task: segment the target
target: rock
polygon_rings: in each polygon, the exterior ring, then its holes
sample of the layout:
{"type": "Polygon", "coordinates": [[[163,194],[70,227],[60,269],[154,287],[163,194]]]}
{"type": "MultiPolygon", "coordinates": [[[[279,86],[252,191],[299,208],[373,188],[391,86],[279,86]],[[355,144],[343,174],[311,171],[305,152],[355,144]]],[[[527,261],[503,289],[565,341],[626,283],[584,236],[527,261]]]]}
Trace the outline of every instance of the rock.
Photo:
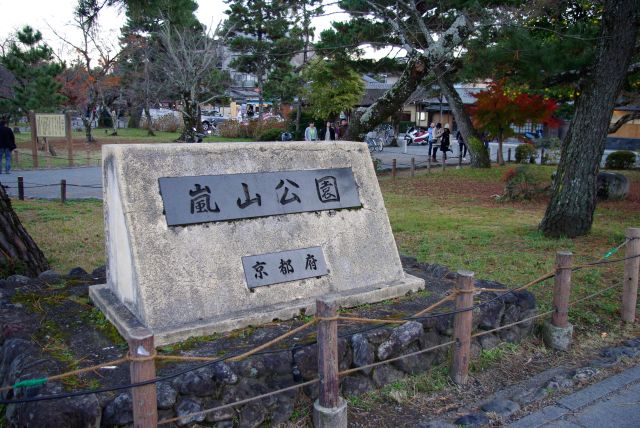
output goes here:
{"type": "Polygon", "coordinates": [[[301,374],[304,380],[310,380],[317,376],[317,368],[318,364],[317,359],[317,345],[310,345],[301,347],[293,351],[293,359],[294,363],[300,371],[301,374]]]}
{"type": "Polygon", "coordinates": [[[484,330],[490,330],[499,327],[503,315],[505,310],[505,305],[500,301],[498,300],[482,306],[481,309],[481,315],[479,315],[479,319],[478,328],[484,330]]]}
{"type": "Polygon", "coordinates": [[[410,321],[394,329],[388,339],[379,346],[377,352],[379,360],[384,360],[392,356],[401,354],[408,346],[410,344],[420,339],[424,331],[421,323],[414,321],[410,321]]]}
{"type": "MultiPolygon", "coordinates": [[[[7,415],[12,414],[11,420],[7,417],[10,426],[48,428],[56,428],[60,427],[71,428],[99,428],[101,425],[101,417],[104,419],[97,397],[92,394],[88,395],[64,399],[54,400],[50,400],[7,406],[7,415]],[[16,407],[10,410],[9,407],[16,407]]],[[[130,423],[133,419],[131,413],[131,419],[126,423],[130,423]]],[[[125,420],[124,416],[121,420],[125,420]]]]}
{"type": "Polygon", "coordinates": [[[547,383],[546,388],[549,390],[559,390],[572,387],[574,383],[573,381],[563,376],[556,376],[551,380],[547,383]]]}
{"type": "Polygon", "coordinates": [[[89,274],[82,268],[80,267],[76,267],[72,269],[71,269],[68,274],[68,278],[85,280],[90,278],[89,274]]]}
{"type": "Polygon", "coordinates": [[[212,427],[217,428],[234,428],[233,421],[231,420],[227,421],[222,421],[217,423],[212,427]]]}
{"type": "MultiPolygon", "coordinates": [[[[406,373],[411,374],[417,374],[425,371],[429,369],[435,357],[435,353],[431,352],[427,352],[419,354],[413,356],[409,356],[393,362],[393,366],[406,373]]],[[[415,343],[404,350],[403,354],[407,354],[419,351],[420,349],[415,343]]]]}
{"type": "Polygon", "coordinates": [[[452,336],[453,332],[453,327],[454,315],[448,315],[444,316],[439,316],[435,318],[436,320],[435,327],[437,331],[440,335],[448,336],[452,336]]]}
{"type": "Polygon", "coordinates": [[[481,405],[481,409],[486,412],[490,412],[494,413],[503,418],[506,418],[520,410],[520,405],[514,401],[502,399],[497,399],[481,405]]]}
{"type": "Polygon", "coordinates": [[[179,404],[176,409],[177,416],[181,418],[177,422],[178,426],[186,426],[195,422],[201,422],[205,420],[205,414],[201,414],[191,415],[193,413],[199,412],[203,410],[201,404],[189,398],[184,398],[179,404]]]}
{"type": "Polygon", "coordinates": [[[401,379],[405,376],[402,372],[392,367],[384,365],[378,367],[374,369],[372,377],[374,383],[379,387],[383,386],[401,379]]]}
{"type": "Polygon", "coordinates": [[[350,341],[346,338],[338,338],[338,352],[339,370],[345,370],[350,368],[353,360],[353,356],[352,349],[350,345],[350,341]]]}
{"type": "MultiPolygon", "coordinates": [[[[228,421],[232,421],[236,414],[233,408],[226,408],[214,412],[210,412],[205,415],[206,421],[211,423],[228,421]]],[[[217,407],[221,405],[221,403],[217,401],[207,402],[205,407],[209,409],[217,407]]]]}
{"type": "Polygon", "coordinates": [[[528,291],[524,290],[525,291],[515,291],[512,293],[516,298],[516,304],[523,310],[527,310],[536,309],[537,305],[536,300],[534,295],[528,291]]]}
{"type": "Polygon", "coordinates": [[[485,334],[487,335],[479,336],[478,338],[480,345],[481,346],[483,350],[488,350],[492,349],[496,347],[501,343],[500,339],[496,336],[492,334],[485,334]]]}
{"type": "Polygon", "coordinates": [[[348,376],[342,379],[341,385],[343,396],[356,396],[361,395],[370,391],[375,387],[372,381],[368,377],[355,375],[357,376],[348,376]]]}
{"type": "MultiPolygon", "coordinates": [[[[518,305],[506,305],[503,315],[502,320],[502,324],[508,324],[516,322],[523,318],[522,316],[520,308],[518,305]]],[[[500,325],[496,325],[496,326],[491,328],[498,327],[500,325]]]]}
{"type": "Polygon", "coordinates": [[[248,404],[244,406],[240,412],[240,417],[239,428],[256,428],[260,426],[264,421],[266,416],[266,412],[263,406],[258,403],[254,402],[248,404]]]}
{"type": "Polygon", "coordinates": [[[294,411],[294,399],[282,396],[278,396],[277,404],[273,410],[272,408],[270,419],[270,425],[273,426],[287,422],[290,418],[294,411]]]}
{"type": "Polygon", "coordinates": [[[53,285],[54,284],[59,284],[63,282],[63,279],[61,274],[53,270],[48,270],[43,272],[38,275],[38,279],[47,284],[53,285]]]}
{"type": "Polygon", "coordinates": [[[188,372],[174,379],[173,383],[173,387],[177,389],[178,392],[185,395],[194,395],[202,397],[215,394],[216,389],[216,385],[212,378],[212,374],[208,366],[197,370],[188,372]]]}
{"type": "Polygon", "coordinates": [[[262,362],[268,370],[268,374],[274,376],[287,376],[291,377],[292,373],[292,357],[291,352],[287,350],[287,351],[280,352],[261,356],[262,362]]]}
{"type": "Polygon", "coordinates": [[[591,378],[596,375],[599,371],[596,369],[589,367],[583,367],[576,370],[572,377],[575,380],[580,381],[584,381],[591,378]]]}
{"type": "Polygon", "coordinates": [[[483,413],[473,413],[460,417],[454,421],[454,425],[458,426],[469,427],[480,427],[490,422],[489,418],[483,413]]]}
{"type": "Polygon", "coordinates": [[[601,351],[601,356],[608,358],[621,359],[619,358],[626,357],[633,358],[640,354],[640,349],[630,347],[622,346],[620,347],[612,347],[606,348],[601,351]]]}
{"type": "Polygon", "coordinates": [[[106,280],[106,266],[104,265],[97,268],[92,271],[91,276],[94,280],[106,280]]]}
{"type": "Polygon", "coordinates": [[[165,382],[159,382],[157,385],[157,402],[158,408],[164,410],[172,408],[175,404],[177,399],[177,392],[169,383],[165,382]]]}
{"type": "MultiPolygon", "coordinates": [[[[225,404],[235,402],[269,392],[266,385],[262,382],[253,379],[243,378],[235,385],[226,387],[224,391],[223,400],[225,404]]],[[[277,397],[271,396],[260,401],[260,403],[267,405],[275,403],[277,397]]]]}
{"type": "Polygon", "coordinates": [[[132,396],[128,391],[115,397],[116,398],[106,405],[102,414],[102,424],[106,426],[121,425],[125,425],[133,422],[132,396]]]}
{"type": "Polygon", "coordinates": [[[31,280],[32,279],[28,277],[23,275],[19,275],[15,274],[17,275],[12,275],[6,278],[6,280],[7,284],[11,287],[15,287],[22,286],[29,284],[31,280]]]}
{"type": "Polygon", "coordinates": [[[548,395],[548,390],[545,388],[535,387],[528,389],[522,389],[518,391],[511,397],[513,401],[517,402],[522,406],[524,406],[534,402],[540,400],[548,395]]]}
{"type": "MultiPolygon", "coordinates": [[[[372,346],[362,334],[356,334],[351,337],[351,343],[353,354],[353,365],[356,367],[362,367],[370,364],[375,361],[374,350],[372,346]]],[[[366,374],[370,373],[372,369],[368,368],[361,371],[366,374]]]]}
{"type": "Polygon", "coordinates": [[[231,368],[225,362],[220,362],[208,367],[210,367],[212,374],[212,379],[216,382],[223,385],[232,385],[238,383],[238,378],[231,368]]]}
{"type": "Polygon", "coordinates": [[[629,193],[629,181],[626,176],[619,173],[607,172],[598,172],[596,183],[597,189],[597,198],[605,200],[617,200],[626,199],[629,193]]]}

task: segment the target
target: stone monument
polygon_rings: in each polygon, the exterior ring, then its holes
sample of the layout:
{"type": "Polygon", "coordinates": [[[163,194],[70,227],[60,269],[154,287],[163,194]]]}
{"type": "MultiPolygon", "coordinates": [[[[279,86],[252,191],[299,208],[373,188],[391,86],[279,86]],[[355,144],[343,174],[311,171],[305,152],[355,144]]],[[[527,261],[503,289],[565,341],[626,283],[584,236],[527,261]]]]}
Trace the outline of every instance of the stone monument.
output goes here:
{"type": "Polygon", "coordinates": [[[92,286],[89,295],[125,337],[134,325],[142,325],[152,330],[159,345],[246,326],[291,318],[302,313],[314,313],[316,297],[331,294],[345,307],[397,297],[424,287],[424,281],[403,271],[369,152],[365,143],[342,142],[314,142],[121,145],[103,145],[103,174],[106,240],[108,263],[107,284],[92,286]]]}

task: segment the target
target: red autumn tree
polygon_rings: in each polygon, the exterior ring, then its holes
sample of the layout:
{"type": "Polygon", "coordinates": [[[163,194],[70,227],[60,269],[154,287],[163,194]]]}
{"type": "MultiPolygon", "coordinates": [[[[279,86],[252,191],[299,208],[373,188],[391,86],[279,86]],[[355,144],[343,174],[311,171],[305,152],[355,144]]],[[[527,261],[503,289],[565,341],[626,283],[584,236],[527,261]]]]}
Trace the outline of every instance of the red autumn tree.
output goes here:
{"type": "Polygon", "coordinates": [[[506,138],[514,135],[511,125],[522,126],[529,122],[545,124],[549,126],[558,126],[558,121],[553,116],[558,104],[553,100],[536,95],[532,95],[506,88],[504,79],[492,83],[487,90],[481,92],[476,95],[477,101],[470,109],[475,127],[488,133],[490,137],[498,139],[498,162],[503,166],[504,160],[502,153],[503,142],[506,138]]]}

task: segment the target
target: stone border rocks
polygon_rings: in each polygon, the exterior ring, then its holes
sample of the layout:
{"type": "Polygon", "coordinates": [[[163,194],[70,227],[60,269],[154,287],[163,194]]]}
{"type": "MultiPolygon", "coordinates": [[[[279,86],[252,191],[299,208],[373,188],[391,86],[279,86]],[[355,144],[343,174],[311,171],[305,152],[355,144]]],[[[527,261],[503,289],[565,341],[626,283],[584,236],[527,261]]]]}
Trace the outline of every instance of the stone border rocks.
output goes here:
{"type": "MultiPolygon", "coordinates": [[[[288,421],[293,413],[298,392],[294,390],[237,407],[200,415],[187,416],[191,413],[241,400],[317,378],[317,344],[300,344],[287,349],[274,349],[239,362],[220,362],[185,373],[169,381],[157,384],[157,399],[159,419],[181,417],[176,426],[257,427],[265,423],[272,425],[288,421]]],[[[339,328],[339,370],[362,367],[375,362],[424,349],[450,341],[453,331],[453,315],[440,316],[426,316],[398,326],[366,326],[358,325],[339,328]]],[[[131,395],[129,391],[7,406],[7,426],[32,426],[24,421],[36,414],[39,427],[67,427],[130,426],[133,420],[131,395]]],[[[423,372],[446,360],[448,347],[409,357],[341,378],[341,393],[344,397],[362,394],[408,376],[423,372]]],[[[18,380],[29,379],[63,371],[40,353],[39,347],[29,339],[29,334],[4,334],[0,365],[0,378],[4,386],[13,384],[18,380]]],[[[530,292],[514,292],[473,310],[473,330],[485,331],[530,317],[537,311],[535,299],[530,292]]],[[[419,264],[410,259],[404,259],[407,269],[424,278],[433,293],[430,303],[452,288],[456,275],[443,266],[419,264]]],[[[503,342],[517,342],[532,332],[533,321],[472,339],[472,353],[475,358],[483,350],[491,349],[503,342]]],[[[425,295],[415,295],[371,308],[355,309],[359,316],[371,317],[413,313],[425,306],[425,295]]],[[[39,387],[20,389],[16,395],[33,397],[63,392],[61,385],[55,382],[39,387]]],[[[74,282],[99,276],[101,271],[97,269],[91,276],[78,269],[65,278],[74,282]]],[[[11,312],[28,315],[25,309],[11,304],[4,288],[2,305],[12,305],[11,312]]],[[[158,368],[159,376],[189,367],[183,363],[167,368],[158,368]]],[[[303,389],[303,394],[314,401],[318,394],[317,384],[303,389]]],[[[37,280],[22,281],[18,278],[9,281],[17,287],[32,287],[37,280]]],[[[263,327],[251,332],[256,337],[271,337],[270,327],[263,327]]],[[[502,285],[486,281],[476,281],[476,287],[496,288],[502,285]]],[[[497,293],[482,293],[480,302],[495,298],[497,293]]],[[[506,403],[501,411],[506,412],[513,408],[506,403]]],[[[12,398],[14,393],[7,393],[4,398],[12,398]]]]}

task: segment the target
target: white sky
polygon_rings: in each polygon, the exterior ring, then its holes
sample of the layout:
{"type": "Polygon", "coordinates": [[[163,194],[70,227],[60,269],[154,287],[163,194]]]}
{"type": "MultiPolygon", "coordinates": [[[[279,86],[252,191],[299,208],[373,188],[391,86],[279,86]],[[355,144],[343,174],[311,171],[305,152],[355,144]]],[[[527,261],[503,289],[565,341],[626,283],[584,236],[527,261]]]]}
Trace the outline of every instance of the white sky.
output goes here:
{"type": "MultiPolygon", "coordinates": [[[[73,12],[78,0],[0,0],[0,43],[25,25],[29,25],[42,32],[44,40],[52,47],[58,56],[68,60],[74,56],[67,45],[63,42],[53,33],[52,28],[62,36],[74,42],[79,40],[79,31],[72,26],[73,12]]],[[[217,23],[226,18],[224,11],[228,8],[222,0],[197,0],[199,5],[196,15],[201,22],[208,27],[215,27],[217,23]]],[[[119,11],[113,6],[102,11],[99,20],[102,31],[102,38],[110,40],[116,43],[120,27],[124,26],[125,18],[124,13],[119,11]]],[[[317,18],[314,22],[317,36],[323,30],[330,27],[331,21],[340,21],[347,17],[343,14],[330,14],[330,15],[317,18]]],[[[336,11],[336,6],[329,6],[325,12],[336,11]]]]}

